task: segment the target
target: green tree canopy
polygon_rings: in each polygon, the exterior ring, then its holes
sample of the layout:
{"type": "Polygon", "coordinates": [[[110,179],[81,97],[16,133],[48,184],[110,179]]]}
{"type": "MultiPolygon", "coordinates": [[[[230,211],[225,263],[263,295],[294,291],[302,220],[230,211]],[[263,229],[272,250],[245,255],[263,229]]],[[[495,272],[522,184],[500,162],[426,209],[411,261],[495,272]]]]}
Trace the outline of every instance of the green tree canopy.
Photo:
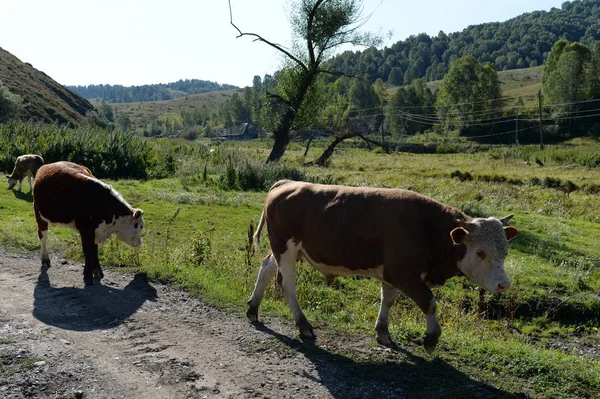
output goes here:
{"type": "Polygon", "coordinates": [[[461,134],[467,126],[477,124],[483,120],[488,120],[499,115],[499,109],[502,104],[500,82],[495,68],[490,63],[480,64],[473,56],[466,56],[452,63],[450,70],[446,76],[437,96],[436,106],[439,120],[446,130],[457,129],[461,134]]]}

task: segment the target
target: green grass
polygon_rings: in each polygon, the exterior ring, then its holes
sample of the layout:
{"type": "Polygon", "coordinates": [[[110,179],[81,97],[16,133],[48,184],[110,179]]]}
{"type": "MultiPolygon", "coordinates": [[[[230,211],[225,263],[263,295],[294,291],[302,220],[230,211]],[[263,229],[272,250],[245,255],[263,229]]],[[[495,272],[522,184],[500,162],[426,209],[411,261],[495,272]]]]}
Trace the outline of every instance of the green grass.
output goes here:
{"type": "MultiPolygon", "coordinates": [[[[549,146],[543,153],[534,147],[506,148],[472,154],[381,154],[353,147],[352,143],[340,146],[328,168],[302,167],[303,162],[314,158],[326,144],[316,142],[305,160],[302,145],[292,143],[283,162],[313,180],[363,185],[413,189],[478,216],[516,214],[513,223],[521,231],[513,243],[505,266],[514,283],[509,294],[486,294],[484,316],[477,315],[479,290],[463,278],[453,278],[438,291],[440,322],[444,331],[435,358],[476,380],[511,393],[523,392],[532,398],[600,396],[600,362],[596,354],[578,351],[600,343],[600,239],[600,195],[578,190],[567,196],[560,190],[527,183],[533,179],[552,178],[582,184],[600,184],[598,169],[580,163],[581,155],[598,153],[600,148],[595,142],[575,143],[570,147],[549,146]],[[454,170],[467,171],[476,176],[500,176],[525,182],[521,185],[499,180],[461,180],[449,177],[454,170]],[[543,157],[544,167],[522,163],[534,157],[543,157]],[[560,350],[551,345],[557,340],[569,344],[560,350]]],[[[175,178],[148,181],[124,180],[111,182],[132,205],[145,210],[146,229],[142,249],[131,249],[113,238],[101,247],[101,263],[141,269],[156,280],[176,284],[222,308],[241,313],[252,290],[261,258],[269,252],[265,239],[259,253],[248,252],[248,227],[259,220],[265,192],[222,189],[227,157],[235,157],[237,168],[245,168],[247,161],[266,159],[270,142],[261,140],[243,144],[221,144],[211,156],[192,151],[179,159],[175,178]],[[208,165],[205,179],[202,165],[208,165]]],[[[339,333],[372,338],[379,305],[379,283],[369,279],[340,278],[330,288],[321,275],[304,263],[298,265],[298,298],[308,317],[322,331],[320,341],[334,352],[368,365],[387,362],[381,358],[368,359],[333,345],[339,333]]],[[[31,251],[39,248],[29,197],[16,197],[12,191],[0,190],[0,245],[13,251],[31,251]]],[[[400,295],[391,315],[390,327],[393,338],[418,358],[430,359],[423,350],[411,342],[422,336],[425,326],[423,317],[411,300],[400,295]]],[[[67,251],[67,256],[81,257],[76,235],[67,229],[51,228],[49,249],[67,251]]],[[[291,318],[280,288],[273,283],[268,289],[260,313],[291,318]]],[[[469,395],[459,389],[456,396],[469,395]]],[[[408,361],[402,357],[393,361],[408,361]]]]}

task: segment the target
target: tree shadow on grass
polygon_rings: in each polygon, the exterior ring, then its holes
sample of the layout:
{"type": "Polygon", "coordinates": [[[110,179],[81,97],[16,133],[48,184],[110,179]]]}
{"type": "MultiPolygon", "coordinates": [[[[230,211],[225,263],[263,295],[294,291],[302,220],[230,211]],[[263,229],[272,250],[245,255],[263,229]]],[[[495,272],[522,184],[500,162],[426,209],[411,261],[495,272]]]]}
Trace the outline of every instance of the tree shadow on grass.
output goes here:
{"type": "Polygon", "coordinates": [[[15,198],[26,201],[30,203],[34,202],[33,201],[33,195],[31,191],[30,191],[26,193],[22,191],[12,190],[15,197],[15,198]]]}
{"type": "Polygon", "coordinates": [[[44,323],[64,329],[76,331],[88,331],[112,328],[119,325],[133,314],[147,301],[154,301],[157,296],[155,288],[151,286],[143,273],[137,273],[125,288],[120,289],[98,284],[93,286],[83,288],[69,287],[56,288],[51,286],[49,277],[46,269],[42,267],[34,292],[34,305],[33,316],[44,323]]]}
{"type": "Polygon", "coordinates": [[[437,358],[428,359],[418,356],[400,347],[392,349],[383,349],[376,359],[362,359],[363,355],[356,359],[342,354],[330,352],[309,341],[305,342],[281,334],[272,330],[261,323],[253,323],[257,329],[273,337],[289,348],[304,355],[314,365],[317,377],[305,371],[303,376],[325,386],[333,398],[494,398],[523,398],[527,396],[507,392],[476,380],[447,363],[437,358]]]}

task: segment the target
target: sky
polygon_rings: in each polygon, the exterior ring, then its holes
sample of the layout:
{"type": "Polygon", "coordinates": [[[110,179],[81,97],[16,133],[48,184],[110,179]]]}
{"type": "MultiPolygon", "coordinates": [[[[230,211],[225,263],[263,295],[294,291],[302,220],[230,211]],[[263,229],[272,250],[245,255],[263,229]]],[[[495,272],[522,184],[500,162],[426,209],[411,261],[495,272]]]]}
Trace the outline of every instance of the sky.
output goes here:
{"type": "MultiPolygon", "coordinates": [[[[28,62],[63,85],[120,84],[125,86],[173,82],[182,79],[200,79],[244,87],[252,84],[253,77],[274,73],[282,64],[281,55],[274,49],[249,37],[236,38],[237,32],[230,23],[229,0],[2,0],[0,10],[0,46],[24,62],[28,62]]],[[[559,8],[563,0],[504,0],[500,2],[485,0],[363,0],[364,14],[372,14],[364,30],[386,34],[384,46],[420,33],[435,35],[441,30],[447,33],[460,31],[469,25],[506,20],[526,12],[559,8]]],[[[291,33],[288,17],[290,0],[231,0],[234,22],[242,31],[256,33],[269,40],[283,45],[290,44],[291,33]]],[[[356,47],[349,50],[361,50],[365,48],[356,47]]]]}

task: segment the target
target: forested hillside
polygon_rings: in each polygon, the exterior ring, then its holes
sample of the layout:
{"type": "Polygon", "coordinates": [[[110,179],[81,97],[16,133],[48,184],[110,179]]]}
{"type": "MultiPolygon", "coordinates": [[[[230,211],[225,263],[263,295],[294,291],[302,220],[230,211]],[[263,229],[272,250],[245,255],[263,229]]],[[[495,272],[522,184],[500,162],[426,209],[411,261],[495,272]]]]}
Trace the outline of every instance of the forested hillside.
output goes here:
{"type": "Polygon", "coordinates": [[[186,95],[205,93],[213,91],[228,90],[237,88],[236,86],[195,79],[187,79],[165,84],[157,84],[127,87],[120,85],[108,85],[66,86],[71,90],[89,99],[95,99],[102,101],[113,103],[123,103],[153,101],[169,100],[182,97],[186,95]]]}
{"type": "Polygon", "coordinates": [[[478,62],[490,62],[496,65],[497,70],[503,70],[525,68],[541,65],[546,59],[552,47],[557,40],[564,38],[571,42],[576,41],[590,46],[593,42],[600,39],[600,0],[577,0],[563,3],[561,9],[553,8],[549,11],[536,11],[524,14],[504,22],[495,22],[469,26],[461,32],[447,34],[442,31],[432,37],[424,33],[407,38],[381,50],[373,48],[360,52],[347,51],[332,60],[333,70],[350,74],[366,74],[374,81],[380,78],[385,82],[395,85],[410,84],[415,78],[424,78],[428,80],[442,79],[449,69],[451,62],[463,56],[472,55],[478,62]]]}

